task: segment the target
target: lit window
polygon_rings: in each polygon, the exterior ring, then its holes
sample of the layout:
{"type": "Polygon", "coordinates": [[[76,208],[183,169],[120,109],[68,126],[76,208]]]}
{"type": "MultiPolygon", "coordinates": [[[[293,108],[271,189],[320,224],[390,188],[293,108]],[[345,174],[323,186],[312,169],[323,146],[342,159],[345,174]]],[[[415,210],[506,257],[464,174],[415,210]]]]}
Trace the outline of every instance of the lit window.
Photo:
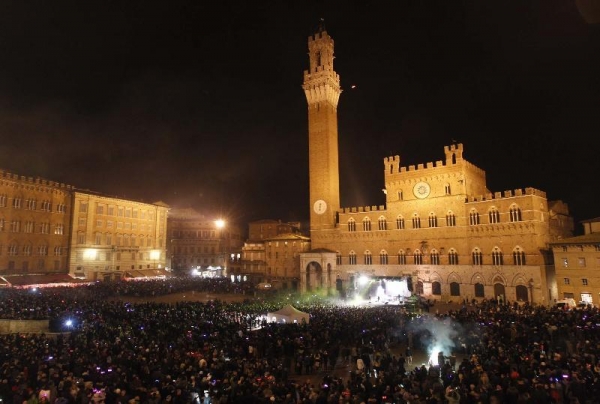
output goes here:
{"type": "Polygon", "coordinates": [[[453,212],[448,212],[446,216],[446,225],[449,227],[455,227],[456,225],[456,218],[453,212]]]}
{"type": "Polygon", "coordinates": [[[421,224],[420,217],[416,214],[415,214],[412,219],[412,225],[414,229],[416,229],[421,228],[421,224]]]}
{"type": "Polygon", "coordinates": [[[413,261],[415,265],[422,265],[423,263],[423,255],[419,250],[415,250],[414,254],[413,255],[413,261]]]}
{"type": "Polygon", "coordinates": [[[388,255],[386,251],[381,251],[380,254],[380,264],[383,265],[387,265],[388,263],[388,255]]]}
{"type": "Polygon", "coordinates": [[[459,263],[459,259],[457,251],[453,249],[450,249],[448,253],[448,259],[449,265],[458,265],[459,263]]]}
{"type": "Polygon", "coordinates": [[[402,265],[406,265],[406,256],[405,252],[401,250],[401,251],[398,252],[398,264],[402,265]]]}
{"type": "Polygon", "coordinates": [[[396,220],[396,228],[399,229],[404,229],[405,227],[405,222],[403,217],[402,216],[398,216],[396,220]]]}
{"type": "Polygon", "coordinates": [[[472,257],[473,265],[482,265],[483,261],[482,257],[482,253],[479,249],[475,249],[472,253],[472,257]]]}
{"type": "Polygon", "coordinates": [[[500,266],[498,265],[503,265],[503,255],[500,249],[496,247],[492,252],[492,264],[495,265],[500,266]]]}
{"type": "Polygon", "coordinates": [[[357,263],[356,255],[355,252],[351,251],[349,255],[349,264],[352,265],[356,265],[357,263]]]}
{"type": "Polygon", "coordinates": [[[480,223],[480,216],[478,212],[474,210],[470,210],[472,211],[469,214],[469,224],[472,225],[479,225],[480,223]]]}
{"type": "Polygon", "coordinates": [[[348,220],[348,231],[351,232],[355,232],[356,230],[356,223],[353,217],[348,220]]]}
{"type": "Polygon", "coordinates": [[[521,211],[517,206],[514,205],[510,208],[509,213],[510,221],[513,222],[521,221],[522,220],[521,211]]]}
{"type": "Polygon", "coordinates": [[[526,263],[526,259],[525,261],[526,256],[524,252],[520,248],[516,248],[513,252],[513,264],[516,265],[525,265],[526,263]]]}
{"type": "Polygon", "coordinates": [[[491,208],[488,215],[489,215],[489,223],[493,224],[501,222],[500,221],[500,215],[498,210],[496,210],[498,209],[494,207],[492,208],[491,208]]]}

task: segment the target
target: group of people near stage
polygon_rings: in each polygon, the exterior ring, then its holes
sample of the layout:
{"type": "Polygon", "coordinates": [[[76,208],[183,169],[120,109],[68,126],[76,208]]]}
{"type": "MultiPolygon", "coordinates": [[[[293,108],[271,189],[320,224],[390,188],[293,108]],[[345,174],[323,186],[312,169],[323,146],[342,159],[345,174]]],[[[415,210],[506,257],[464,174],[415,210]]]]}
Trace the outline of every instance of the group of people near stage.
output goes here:
{"type": "Polygon", "coordinates": [[[49,319],[55,324],[71,320],[64,333],[0,334],[0,396],[5,404],[192,403],[495,403],[593,403],[599,395],[600,357],[600,314],[596,308],[573,310],[483,302],[467,304],[447,312],[411,313],[398,306],[354,307],[323,299],[304,300],[286,293],[267,301],[251,298],[250,287],[214,279],[171,279],[139,282],[106,282],[76,287],[0,290],[0,319],[49,319]],[[457,355],[463,359],[438,365],[410,363],[401,347],[411,346],[412,354],[430,349],[432,321],[461,330],[452,341],[443,341],[453,349],[440,359],[457,355]],[[248,293],[248,299],[238,304],[223,301],[160,303],[132,303],[113,297],[161,295],[191,289],[222,293],[248,293]],[[281,325],[265,322],[257,329],[249,326],[266,313],[278,309],[292,300],[296,308],[311,314],[309,323],[281,325]],[[340,367],[348,368],[347,377],[334,376],[340,367]]]}

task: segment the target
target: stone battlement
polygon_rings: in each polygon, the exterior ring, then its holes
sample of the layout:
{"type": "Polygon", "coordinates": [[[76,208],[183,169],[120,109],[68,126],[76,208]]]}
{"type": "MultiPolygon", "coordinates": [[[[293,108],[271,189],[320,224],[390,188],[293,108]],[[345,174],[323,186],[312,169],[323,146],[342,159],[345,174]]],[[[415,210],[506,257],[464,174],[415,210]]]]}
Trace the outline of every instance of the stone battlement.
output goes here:
{"type": "Polygon", "coordinates": [[[375,206],[374,204],[374,206],[354,207],[348,207],[342,208],[342,212],[340,213],[364,213],[380,211],[384,211],[386,210],[384,205],[375,206]]]}
{"type": "Polygon", "coordinates": [[[332,43],[333,45],[333,40],[328,34],[326,30],[322,30],[324,31],[317,32],[313,35],[310,35],[308,38],[309,45],[310,47],[310,43],[316,41],[320,39],[326,39],[332,43]]]}
{"type": "Polygon", "coordinates": [[[496,200],[500,199],[516,197],[528,195],[541,197],[546,198],[546,192],[530,187],[524,189],[519,189],[507,190],[500,192],[489,193],[485,195],[473,196],[469,196],[465,202],[482,202],[492,200],[496,200]]]}
{"type": "Polygon", "coordinates": [[[485,174],[484,170],[463,159],[462,154],[464,150],[462,144],[454,144],[449,146],[445,146],[444,149],[446,160],[439,160],[432,162],[421,163],[417,165],[401,166],[400,156],[399,155],[384,157],[385,176],[399,174],[414,172],[421,170],[432,170],[438,168],[445,167],[453,165],[460,164],[466,169],[484,176],[485,174]]]}
{"type": "Polygon", "coordinates": [[[6,179],[20,182],[24,184],[39,185],[62,189],[67,190],[72,190],[73,186],[48,180],[42,178],[36,177],[28,177],[12,173],[4,170],[0,170],[0,179],[6,179]]]}

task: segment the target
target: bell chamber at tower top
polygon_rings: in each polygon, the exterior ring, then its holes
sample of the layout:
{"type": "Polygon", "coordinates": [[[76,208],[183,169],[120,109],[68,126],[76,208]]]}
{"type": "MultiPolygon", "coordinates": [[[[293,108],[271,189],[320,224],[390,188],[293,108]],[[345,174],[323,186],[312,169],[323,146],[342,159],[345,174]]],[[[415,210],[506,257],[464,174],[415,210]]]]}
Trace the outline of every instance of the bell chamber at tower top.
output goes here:
{"type": "Polygon", "coordinates": [[[328,35],[326,31],[321,31],[310,37],[308,41],[309,55],[309,70],[304,72],[304,82],[303,87],[309,105],[317,104],[323,101],[327,101],[335,107],[337,107],[341,91],[339,75],[337,75],[333,69],[333,49],[334,43],[332,38],[328,35]]]}
{"type": "Polygon", "coordinates": [[[324,70],[333,71],[333,60],[334,40],[328,35],[326,31],[322,31],[310,37],[308,42],[310,63],[310,73],[316,73],[324,70]]]}

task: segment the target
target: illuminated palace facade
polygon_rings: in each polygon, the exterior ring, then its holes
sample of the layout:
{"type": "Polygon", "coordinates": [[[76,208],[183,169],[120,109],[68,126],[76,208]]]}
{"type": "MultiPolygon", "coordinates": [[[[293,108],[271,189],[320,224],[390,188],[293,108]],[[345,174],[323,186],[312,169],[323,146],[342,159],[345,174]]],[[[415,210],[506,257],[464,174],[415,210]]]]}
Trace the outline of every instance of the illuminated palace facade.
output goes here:
{"type": "Polygon", "coordinates": [[[74,191],[72,195],[72,213],[73,221],[69,239],[70,243],[68,268],[71,276],[88,280],[114,280],[125,278],[153,277],[164,275],[166,256],[166,235],[168,206],[161,202],[150,204],[117,198],[98,195],[87,192],[74,191]]]}
{"type": "Polygon", "coordinates": [[[362,275],[377,279],[403,279],[411,281],[413,293],[436,300],[452,300],[494,298],[509,301],[527,301],[538,304],[547,304],[557,297],[557,287],[550,243],[572,236],[574,227],[567,205],[560,201],[548,201],[544,192],[533,188],[517,189],[494,193],[487,189],[485,171],[465,160],[463,144],[454,144],[443,147],[443,159],[407,167],[402,165],[400,155],[383,158],[385,206],[341,207],[339,185],[337,107],[341,92],[340,79],[333,67],[334,41],[323,28],[308,40],[310,70],[305,71],[303,87],[308,104],[311,251],[302,254],[300,260],[300,287],[303,291],[345,289],[351,289],[362,275]]]}
{"type": "Polygon", "coordinates": [[[116,279],[127,277],[152,276],[164,270],[165,262],[167,206],[161,203],[151,204],[104,196],[87,191],[80,191],[71,186],[43,179],[21,176],[0,170],[0,275],[6,279],[27,275],[63,274],[90,281],[116,279]]]}

